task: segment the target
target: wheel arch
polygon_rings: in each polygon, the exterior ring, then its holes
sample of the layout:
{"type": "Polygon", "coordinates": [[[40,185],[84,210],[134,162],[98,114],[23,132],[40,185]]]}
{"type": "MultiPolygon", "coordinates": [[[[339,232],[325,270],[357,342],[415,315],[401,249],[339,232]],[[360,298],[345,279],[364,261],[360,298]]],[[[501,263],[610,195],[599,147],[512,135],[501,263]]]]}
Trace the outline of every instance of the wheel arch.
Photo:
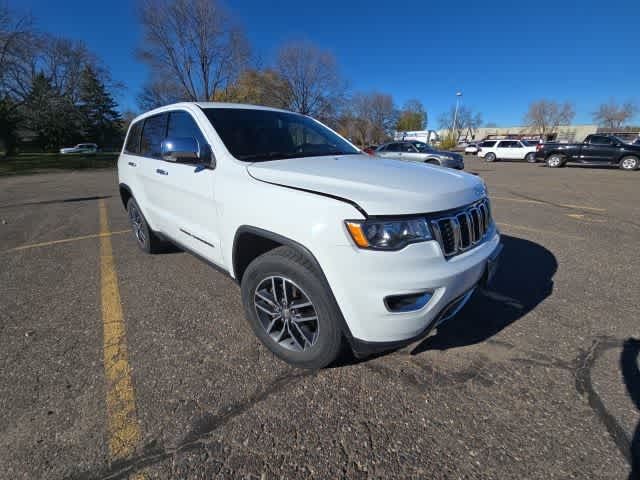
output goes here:
{"type": "Polygon", "coordinates": [[[308,248],[294,240],[271,231],[249,225],[242,225],[237,229],[233,240],[231,265],[236,282],[241,283],[243,275],[250,263],[259,256],[281,246],[287,246],[297,251],[317,269],[323,283],[340,314],[339,321],[343,332],[352,349],[354,345],[353,336],[345,320],[339,305],[336,300],[330,285],[319,262],[308,248]]]}
{"type": "Polygon", "coordinates": [[[126,210],[129,199],[133,197],[132,191],[128,185],[124,183],[120,183],[119,186],[120,197],[124,208],[126,210]]]}

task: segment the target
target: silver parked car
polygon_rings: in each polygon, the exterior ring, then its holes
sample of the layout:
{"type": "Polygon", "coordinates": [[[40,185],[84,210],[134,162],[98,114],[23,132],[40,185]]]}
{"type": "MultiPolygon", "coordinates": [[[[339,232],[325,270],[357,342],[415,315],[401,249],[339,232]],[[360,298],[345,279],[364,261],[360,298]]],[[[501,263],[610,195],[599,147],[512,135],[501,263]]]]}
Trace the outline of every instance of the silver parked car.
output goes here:
{"type": "Polygon", "coordinates": [[[59,151],[61,154],[82,153],[97,153],[98,146],[94,143],[82,143],[72,147],[61,148],[59,151]]]}
{"type": "Polygon", "coordinates": [[[464,167],[464,163],[462,155],[452,152],[437,150],[425,143],[417,141],[406,141],[402,142],[393,142],[382,145],[375,150],[375,155],[384,158],[389,158],[426,163],[462,170],[464,167]]]}

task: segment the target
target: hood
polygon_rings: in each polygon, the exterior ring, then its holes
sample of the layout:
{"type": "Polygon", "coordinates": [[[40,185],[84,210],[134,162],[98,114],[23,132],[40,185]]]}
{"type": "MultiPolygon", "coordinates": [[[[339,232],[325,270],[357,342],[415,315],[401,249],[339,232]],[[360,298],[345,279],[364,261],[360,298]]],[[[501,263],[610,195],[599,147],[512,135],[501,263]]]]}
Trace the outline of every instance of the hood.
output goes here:
{"type": "Polygon", "coordinates": [[[477,177],[463,172],[426,164],[373,157],[366,155],[346,155],[344,156],[326,156],[291,159],[254,163],[247,167],[249,174],[256,179],[275,184],[307,190],[342,198],[356,203],[370,215],[394,215],[426,213],[448,210],[474,202],[485,195],[484,183],[477,177]]]}

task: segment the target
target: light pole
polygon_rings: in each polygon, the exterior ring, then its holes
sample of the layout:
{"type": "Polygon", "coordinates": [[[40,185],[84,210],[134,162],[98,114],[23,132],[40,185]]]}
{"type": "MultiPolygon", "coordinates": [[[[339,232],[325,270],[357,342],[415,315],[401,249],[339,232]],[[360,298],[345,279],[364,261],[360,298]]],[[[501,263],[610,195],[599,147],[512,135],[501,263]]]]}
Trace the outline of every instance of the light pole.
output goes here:
{"type": "MultiPolygon", "coordinates": [[[[457,125],[457,115],[459,106],[459,102],[461,95],[462,97],[462,92],[456,92],[456,104],[454,116],[453,129],[454,134],[455,134],[457,125]]],[[[458,140],[456,136],[456,143],[457,141],[458,140]]]]}

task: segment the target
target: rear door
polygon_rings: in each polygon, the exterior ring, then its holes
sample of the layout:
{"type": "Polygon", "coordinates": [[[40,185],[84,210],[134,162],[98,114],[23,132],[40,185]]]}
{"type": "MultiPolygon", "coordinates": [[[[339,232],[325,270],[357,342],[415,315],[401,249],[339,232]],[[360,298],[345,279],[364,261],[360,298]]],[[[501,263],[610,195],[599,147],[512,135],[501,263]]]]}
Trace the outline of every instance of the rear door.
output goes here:
{"type": "Polygon", "coordinates": [[[401,159],[402,155],[401,148],[401,143],[391,143],[386,146],[385,150],[379,153],[379,156],[386,158],[401,159]]]}
{"type": "Polygon", "coordinates": [[[504,140],[500,140],[497,144],[495,148],[495,154],[498,159],[511,159],[513,154],[511,147],[512,141],[504,140]]]}
{"type": "MultiPolygon", "coordinates": [[[[177,161],[168,161],[158,158],[151,172],[154,178],[153,187],[153,203],[158,206],[163,218],[164,232],[173,239],[191,250],[216,263],[221,261],[220,240],[216,206],[214,196],[214,184],[216,171],[210,168],[205,168],[201,160],[177,161]]],[[[207,151],[211,148],[196,120],[187,110],[176,110],[168,113],[166,139],[193,138],[197,141],[201,152],[207,151]]]]}
{"type": "Polygon", "coordinates": [[[160,163],[161,154],[160,150],[161,142],[165,138],[168,115],[164,113],[145,118],[142,127],[138,156],[135,162],[139,180],[145,198],[144,205],[141,205],[144,214],[156,230],[166,233],[167,223],[166,213],[160,206],[158,201],[162,196],[162,187],[163,183],[161,177],[163,173],[160,163]]]}

